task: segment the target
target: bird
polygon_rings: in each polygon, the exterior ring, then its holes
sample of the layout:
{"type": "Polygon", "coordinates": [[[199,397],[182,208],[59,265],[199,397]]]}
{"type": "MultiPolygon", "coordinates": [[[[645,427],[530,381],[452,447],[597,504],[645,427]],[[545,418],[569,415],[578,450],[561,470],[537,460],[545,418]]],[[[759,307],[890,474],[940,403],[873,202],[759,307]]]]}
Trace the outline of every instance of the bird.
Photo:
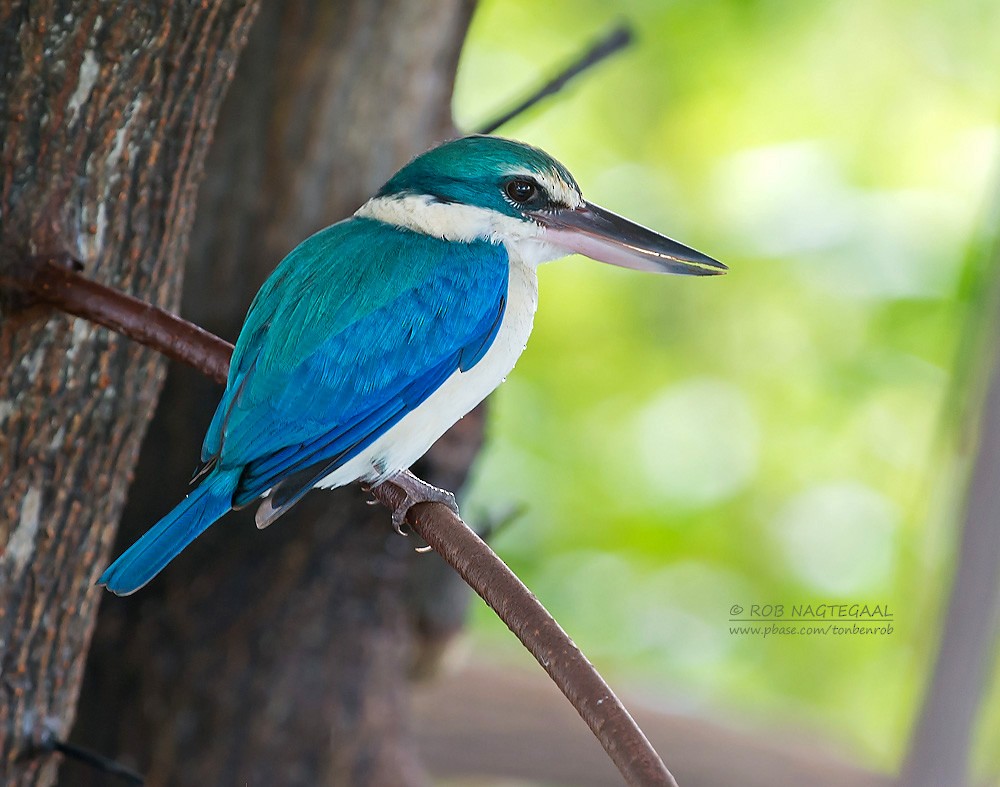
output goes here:
{"type": "Polygon", "coordinates": [[[538,301],[537,268],[541,263],[574,253],[634,270],[691,275],[724,274],[725,264],[585,200],[577,182],[563,164],[534,146],[497,136],[473,135],[447,141],[412,159],[350,217],[317,232],[293,249],[276,267],[253,299],[233,352],[225,389],[206,434],[192,492],[110,565],[97,582],[116,595],[127,595],[143,587],[210,525],[234,509],[257,504],[256,526],[268,526],[314,488],[336,488],[359,480],[370,487],[391,480],[405,490],[405,499],[392,513],[392,524],[399,530],[411,505],[421,501],[441,501],[457,512],[454,496],[404,473],[447,430],[503,382],[526,347],[538,301]]]}

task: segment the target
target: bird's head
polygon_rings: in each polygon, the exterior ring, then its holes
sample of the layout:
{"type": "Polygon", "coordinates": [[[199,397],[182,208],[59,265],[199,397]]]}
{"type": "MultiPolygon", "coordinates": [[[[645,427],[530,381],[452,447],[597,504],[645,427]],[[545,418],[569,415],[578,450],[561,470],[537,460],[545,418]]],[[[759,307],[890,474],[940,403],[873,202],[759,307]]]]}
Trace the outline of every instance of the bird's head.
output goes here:
{"type": "Polygon", "coordinates": [[[575,252],[601,261],[639,270],[694,275],[722,274],[727,268],[712,258],[584,200],[576,180],[563,165],[543,151],[522,143],[493,136],[475,135],[449,141],[415,158],[388,181],[374,198],[356,213],[444,239],[467,242],[479,239],[506,245],[512,256],[532,265],[575,252]]]}

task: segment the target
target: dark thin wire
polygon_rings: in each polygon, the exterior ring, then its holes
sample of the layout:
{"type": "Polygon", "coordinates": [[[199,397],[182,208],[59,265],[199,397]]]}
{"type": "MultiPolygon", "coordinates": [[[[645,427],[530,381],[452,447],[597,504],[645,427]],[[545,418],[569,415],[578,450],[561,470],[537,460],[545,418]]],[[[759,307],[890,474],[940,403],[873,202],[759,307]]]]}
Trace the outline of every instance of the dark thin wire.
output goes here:
{"type": "Polygon", "coordinates": [[[476,133],[490,134],[539,102],[563,89],[572,79],[601,62],[632,43],[634,36],[632,28],[627,23],[622,23],[609,32],[554,77],[539,88],[514,107],[491,121],[481,126],[476,133]]]}
{"type": "Polygon", "coordinates": [[[117,776],[131,784],[144,785],[146,780],[142,775],[112,759],[86,748],[53,738],[46,746],[52,750],[90,766],[97,770],[117,776]]]}

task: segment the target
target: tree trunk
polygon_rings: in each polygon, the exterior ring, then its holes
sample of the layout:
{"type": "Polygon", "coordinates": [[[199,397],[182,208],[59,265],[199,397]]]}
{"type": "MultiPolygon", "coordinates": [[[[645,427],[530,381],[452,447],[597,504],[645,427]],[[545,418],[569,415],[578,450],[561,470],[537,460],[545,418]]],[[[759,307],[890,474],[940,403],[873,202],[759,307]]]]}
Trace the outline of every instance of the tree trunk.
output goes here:
{"type": "MultiPolygon", "coordinates": [[[[900,787],[933,787],[941,784],[962,787],[975,783],[972,767],[978,725],[985,724],[991,671],[996,655],[1000,622],[1000,583],[996,572],[1000,561],[1000,493],[997,483],[1000,472],[1000,362],[993,338],[998,325],[1000,296],[999,259],[988,261],[992,278],[979,306],[986,312],[978,349],[980,361],[966,379],[966,388],[974,392],[968,398],[978,405],[976,393],[986,388],[981,407],[966,405],[972,415],[965,434],[977,437],[956,552],[956,562],[942,622],[936,659],[911,736],[899,779],[900,787]]],[[[1000,255],[999,246],[992,254],[1000,255]]]]}
{"type": "MultiPolygon", "coordinates": [[[[256,7],[250,0],[189,0],[148,4],[68,0],[64,2],[7,2],[0,6],[2,180],[0,184],[0,275],[35,254],[66,252],[78,258],[93,279],[173,309],[180,297],[181,264],[194,218],[194,197],[217,112],[256,7]]],[[[165,366],[158,356],[107,331],[6,296],[0,324],[0,680],[0,779],[7,785],[50,784],[59,758],[37,750],[47,739],[69,734],[100,592],[93,585],[107,559],[145,427],[155,404],[165,366]]]]}
{"type": "MultiPolygon", "coordinates": [[[[447,633],[459,619],[454,606],[424,603],[428,595],[452,597],[456,581],[434,556],[413,554],[414,542],[393,533],[386,510],[366,506],[359,488],[315,493],[268,530],[257,531],[250,516],[232,515],[210,531],[137,596],[105,602],[87,672],[75,740],[134,765],[147,775],[148,784],[234,785],[413,784],[424,780],[406,734],[407,677],[414,657],[414,625],[447,633]]],[[[201,194],[183,306],[184,316],[234,341],[254,291],[282,257],[305,236],[353,211],[411,156],[452,133],[450,102],[454,72],[471,11],[469,0],[441,0],[431,3],[345,1],[286,3],[265,1],[224,106],[201,194]]],[[[220,390],[187,369],[172,368],[144,450],[117,547],[132,541],[183,495],[220,390]]],[[[460,484],[482,438],[479,419],[468,418],[435,448],[424,471],[431,480],[454,489],[460,484]]],[[[83,784],[86,776],[77,769],[72,783],[83,784]]]]}

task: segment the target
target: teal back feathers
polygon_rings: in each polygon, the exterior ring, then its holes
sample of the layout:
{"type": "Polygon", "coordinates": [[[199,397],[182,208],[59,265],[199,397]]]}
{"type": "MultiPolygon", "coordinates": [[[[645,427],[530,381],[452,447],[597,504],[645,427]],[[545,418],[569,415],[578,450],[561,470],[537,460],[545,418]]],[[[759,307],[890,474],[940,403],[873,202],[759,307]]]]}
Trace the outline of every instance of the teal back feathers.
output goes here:
{"type": "Polygon", "coordinates": [[[127,595],[142,586],[213,522],[234,507],[250,503],[270,490],[276,509],[290,506],[325,473],[349,460],[424,401],[454,372],[474,367],[490,347],[505,314],[509,262],[505,248],[485,242],[453,243],[364,218],[353,218],[324,229],[302,243],[285,258],[255,297],[234,350],[227,386],[203,443],[204,477],[197,489],[118,558],[99,580],[113,592],[127,595]]]}
{"type": "Polygon", "coordinates": [[[471,367],[489,347],[503,317],[509,267],[505,248],[484,242],[453,243],[366,219],[354,218],[328,228],[307,239],[284,260],[255,299],[234,351],[229,382],[203,444],[203,462],[216,458],[222,468],[246,466],[237,502],[249,502],[287,474],[336,457],[344,462],[417,405],[457,369],[471,367]],[[295,296],[274,297],[279,288],[295,296]]]}

